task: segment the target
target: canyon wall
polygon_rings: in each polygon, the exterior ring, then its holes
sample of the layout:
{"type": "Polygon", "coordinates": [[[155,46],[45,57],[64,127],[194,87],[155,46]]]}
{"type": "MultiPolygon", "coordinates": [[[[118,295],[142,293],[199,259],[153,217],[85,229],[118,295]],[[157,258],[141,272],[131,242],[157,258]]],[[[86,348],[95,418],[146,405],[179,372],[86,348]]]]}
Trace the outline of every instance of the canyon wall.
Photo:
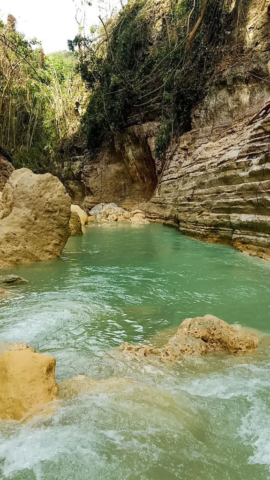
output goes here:
{"type": "Polygon", "coordinates": [[[114,202],[128,208],[136,207],[140,202],[149,201],[153,194],[156,186],[158,177],[161,173],[162,167],[162,162],[155,159],[154,155],[155,137],[158,126],[156,122],[151,122],[141,125],[136,125],[129,128],[124,132],[116,135],[113,142],[101,150],[95,159],[86,158],[82,170],[82,178],[85,185],[87,196],[84,203],[84,207],[91,208],[98,203],[107,202],[114,202]]]}
{"type": "Polygon", "coordinates": [[[270,47],[270,17],[266,8],[262,13],[258,7],[258,2],[254,1],[247,15],[245,49],[240,57],[223,59],[203,101],[193,112],[193,127],[191,131],[175,139],[166,153],[163,172],[159,180],[155,194],[146,208],[151,219],[176,225],[184,234],[207,241],[228,244],[247,253],[270,260],[270,110],[264,112],[249,126],[250,119],[262,109],[270,99],[269,53],[270,47]]]}

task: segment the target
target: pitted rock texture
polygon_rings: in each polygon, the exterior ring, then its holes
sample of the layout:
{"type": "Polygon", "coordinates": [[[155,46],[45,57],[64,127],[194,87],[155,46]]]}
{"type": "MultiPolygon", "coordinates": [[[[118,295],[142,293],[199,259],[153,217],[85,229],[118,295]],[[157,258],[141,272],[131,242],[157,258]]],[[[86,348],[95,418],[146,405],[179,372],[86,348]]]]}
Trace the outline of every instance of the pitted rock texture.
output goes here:
{"type": "Polygon", "coordinates": [[[0,153],[0,192],[2,191],[7,181],[11,175],[14,170],[14,168],[11,163],[7,160],[1,152],[0,153]]]}
{"type": "Polygon", "coordinates": [[[28,264],[38,261],[54,259],[59,257],[70,235],[69,225],[71,200],[64,187],[58,179],[50,174],[36,175],[27,169],[21,169],[13,172],[5,186],[3,191],[0,215],[0,268],[8,267],[13,265],[28,264]]]}
{"type": "Polygon", "coordinates": [[[126,354],[138,357],[145,357],[153,355],[158,355],[161,359],[175,361],[183,355],[202,355],[213,352],[222,351],[233,354],[250,352],[257,348],[259,340],[257,336],[233,327],[224,321],[212,315],[206,315],[202,317],[189,318],[182,322],[176,334],[172,336],[166,345],[162,348],[155,348],[151,346],[133,345],[125,343],[120,346],[120,350],[126,354]]]}
{"type": "Polygon", "coordinates": [[[82,226],[81,220],[77,212],[71,212],[71,215],[69,223],[70,232],[70,236],[76,236],[83,235],[82,226]]]}
{"type": "Polygon", "coordinates": [[[94,221],[109,222],[127,222],[135,224],[146,224],[150,222],[147,220],[144,212],[140,210],[135,210],[130,212],[118,206],[114,203],[105,204],[107,203],[101,203],[92,208],[89,213],[88,221],[90,222],[94,221]]]}
{"type": "Polygon", "coordinates": [[[0,355],[0,382],[1,386],[0,393],[0,418],[4,420],[21,420],[26,417],[32,416],[40,412],[45,405],[58,397],[58,387],[55,380],[55,359],[49,356],[37,353],[26,345],[22,344],[16,344],[14,348],[10,347],[5,352],[0,355]]]}

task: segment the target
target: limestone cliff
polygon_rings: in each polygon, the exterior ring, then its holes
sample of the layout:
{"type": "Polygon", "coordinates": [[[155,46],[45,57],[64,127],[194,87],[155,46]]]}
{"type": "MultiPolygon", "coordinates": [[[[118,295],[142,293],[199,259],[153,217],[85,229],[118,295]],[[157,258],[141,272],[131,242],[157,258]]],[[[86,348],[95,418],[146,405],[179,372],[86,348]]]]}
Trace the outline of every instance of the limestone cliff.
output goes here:
{"type": "Polygon", "coordinates": [[[231,34],[231,49],[222,57],[206,87],[203,100],[192,110],[192,130],[174,138],[162,159],[158,163],[154,155],[155,135],[158,123],[153,122],[128,128],[123,134],[119,135],[113,149],[104,148],[93,162],[86,162],[84,166],[84,179],[89,196],[84,205],[114,201],[122,205],[130,203],[138,205],[151,197],[149,202],[144,203],[144,208],[152,220],[173,224],[183,233],[203,240],[233,245],[237,249],[270,260],[270,198],[269,194],[270,180],[270,115],[261,116],[249,126],[250,119],[260,111],[270,99],[270,18],[268,5],[262,10],[259,0],[252,0],[246,7],[241,32],[236,29],[231,34]],[[239,34],[242,40],[241,52],[236,48],[239,34]]]}
{"type": "Polygon", "coordinates": [[[157,130],[158,124],[154,122],[150,122],[142,125],[136,125],[129,128],[124,132],[118,134],[110,145],[102,149],[95,159],[89,159],[86,157],[82,172],[82,176],[86,189],[87,197],[84,205],[88,208],[92,208],[94,205],[108,201],[123,204],[130,207],[136,206],[140,202],[150,200],[154,192],[157,182],[158,175],[160,175],[162,167],[162,162],[157,160],[154,155],[155,141],[155,135],[157,130]]]}

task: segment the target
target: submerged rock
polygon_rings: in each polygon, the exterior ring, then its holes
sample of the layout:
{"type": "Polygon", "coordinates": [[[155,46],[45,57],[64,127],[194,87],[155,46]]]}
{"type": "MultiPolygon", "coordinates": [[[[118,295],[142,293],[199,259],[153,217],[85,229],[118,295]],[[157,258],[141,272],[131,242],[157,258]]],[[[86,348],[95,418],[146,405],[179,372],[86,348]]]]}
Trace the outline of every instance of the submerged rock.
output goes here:
{"type": "Polygon", "coordinates": [[[76,236],[83,235],[82,226],[80,218],[77,212],[71,212],[70,223],[69,221],[70,235],[72,236],[76,236]]]}
{"type": "Polygon", "coordinates": [[[128,379],[122,378],[114,378],[114,377],[102,380],[94,379],[83,375],[79,375],[70,379],[63,381],[59,383],[59,396],[60,400],[65,400],[81,395],[87,394],[92,392],[95,393],[112,393],[121,390],[121,386],[133,384],[133,381],[128,379]]]}
{"type": "Polygon", "coordinates": [[[77,213],[80,219],[81,223],[82,227],[83,226],[87,225],[88,221],[88,216],[85,211],[81,209],[78,205],[71,205],[71,212],[73,213],[77,213]]]}
{"type": "Polygon", "coordinates": [[[54,357],[49,356],[37,353],[27,345],[19,343],[8,347],[5,352],[0,355],[0,418],[4,420],[21,420],[25,417],[32,416],[40,412],[45,405],[58,397],[58,387],[55,378],[55,367],[56,363],[54,357]]]}
{"type": "Polygon", "coordinates": [[[0,268],[8,267],[12,265],[29,264],[34,262],[58,258],[62,251],[69,237],[70,198],[60,180],[50,174],[36,175],[28,169],[24,168],[13,172],[6,184],[3,191],[0,215],[0,268]]]}
{"type": "Polygon", "coordinates": [[[11,274],[10,275],[0,276],[0,285],[5,285],[3,284],[10,285],[19,285],[28,283],[28,281],[23,278],[22,277],[11,274]]]}
{"type": "Polygon", "coordinates": [[[0,287],[0,300],[3,299],[9,298],[10,294],[8,291],[0,287]]]}
{"type": "Polygon", "coordinates": [[[166,345],[162,348],[156,348],[149,346],[132,345],[128,343],[123,344],[118,348],[125,353],[133,355],[137,357],[143,357],[151,355],[158,355],[160,358],[174,361],[183,355],[203,355],[211,352],[222,351],[229,353],[239,353],[250,352],[257,348],[259,340],[257,336],[231,326],[223,320],[211,315],[206,315],[202,317],[188,318],[181,324],[176,334],[172,336],[166,345]]]}

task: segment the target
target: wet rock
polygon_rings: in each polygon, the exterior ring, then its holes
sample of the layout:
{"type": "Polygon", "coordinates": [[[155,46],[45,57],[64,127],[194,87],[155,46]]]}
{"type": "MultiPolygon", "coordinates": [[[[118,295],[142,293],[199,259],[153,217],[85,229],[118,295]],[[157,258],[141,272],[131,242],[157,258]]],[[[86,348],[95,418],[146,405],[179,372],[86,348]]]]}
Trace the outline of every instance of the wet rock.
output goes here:
{"type": "Polygon", "coordinates": [[[76,236],[83,235],[82,226],[81,221],[79,215],[75,212],[71,212],[70,223],[69,221],[70,235],[72,236],[76,236]]]}
{"type": "Polygon", "coordinates": [[[4,284],[12,286],[13,285],[19,285],[28,283],[28,281],[22,277],[11,274],[10,275],[0,276],[0,285],[4,285],[4,284]]]}
{"type": "Polygon", "coordinates": [[[81,209],[78,205],[71,205],[71,212],[73,212],[77,213],[80,219],[81,223],[82,227],[83,226],[87,225],[88,221],[88,216],[85,211],[81,209]]]}
{"type": "Polygon", "coordinates": [[[2,198],[2,207],[0,213],[0,269],[14,265],[28,264],[38,261],[54,259],[59,257],[65,245],[70,234],[69,228],[70,210],[70,198],[60,180],[50,174],[36,175],[28,169],[24,168],[12,173],[4,188],[2,198]]]}
{"type": "MultiPolygon", "coordinates": [[[[230,325],[226,322],[212,315],[206,315],[203,317],[198,317],[186,319],[180,326],[175,337],[184,335],[191,336],[203,341],[206,347],[207,351],[216,351],[221,350],[226,351],[229,353],[246,352],[254,350],[258,344],[258,338],[254,335],[247,333],[242,329],[238,329],[230,325]]],[[[176,340],[171,339],[168,343],[169,345],[176,340]]]]}
{"type": "Polygon", "coordinates": [[[0,382],[1,386],[0,393],[0,418],[4,420],[21,420],[39,413],[43,408],[47,404],[58,397],[58,387],[55,380],[55,360],[53,357],[37,353],[31,348],[24,344],[17,344],[0,355],[0,382]]]}
{"type": "Polygon", "coordinates": [[[155,348],[151,346],[133,345],[126,343],[122,344],[119,348],[124,353],[138,357],[144,357],[152,355],[158,355],[161,359],[165,359],[175,361],[183,355],[202,355],[213,352],[220,351],[224,351],[228,353],[245,353],[250,352],[257,348],[259,340],[257,336],[246,332],[237,328],[233,327],[224,321],[212,315],[206,315],[202,317],[188,318],[181,324],[176,334],[171,337],[166,345],[162,348],[155,348]]]}

